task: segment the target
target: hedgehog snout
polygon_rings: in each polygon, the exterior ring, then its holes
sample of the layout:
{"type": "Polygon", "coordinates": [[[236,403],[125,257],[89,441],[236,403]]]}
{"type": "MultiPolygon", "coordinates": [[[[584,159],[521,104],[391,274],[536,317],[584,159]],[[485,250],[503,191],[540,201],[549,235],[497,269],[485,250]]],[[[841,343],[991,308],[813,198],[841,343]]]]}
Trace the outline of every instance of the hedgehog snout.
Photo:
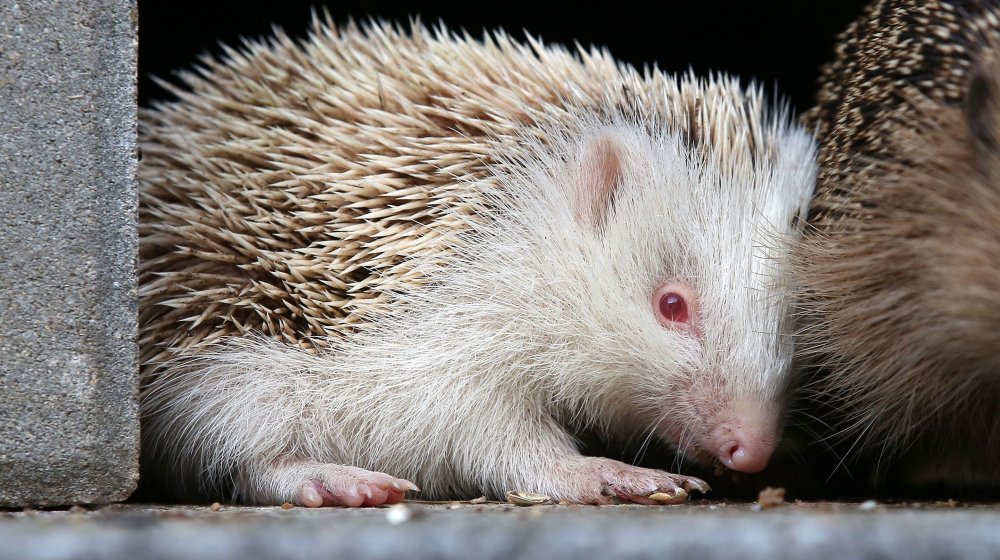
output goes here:
{"type": "Polygon", "coordinates": [[[767,466],[778,442],[778,433],[772,422],[754,414],[735,414],[722,422],[711,432],[706,448],[715,455],[724,466],[735,471],[750,473],[761,471],[767,466]]]}

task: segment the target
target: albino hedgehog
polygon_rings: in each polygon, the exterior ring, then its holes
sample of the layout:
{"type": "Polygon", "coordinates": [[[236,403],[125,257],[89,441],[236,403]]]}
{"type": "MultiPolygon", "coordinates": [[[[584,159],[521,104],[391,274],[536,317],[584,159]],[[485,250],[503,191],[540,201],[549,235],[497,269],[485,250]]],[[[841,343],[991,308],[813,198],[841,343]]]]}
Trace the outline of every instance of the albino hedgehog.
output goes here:
{"type": "Polygon", "coordinates": [[[577,53],[492,33],[481,42],[413,25],[409,33],[383,24],[337,29],[327,18],[300,44],[280,34],[183,76],[189,90],[143,114],[141,130],[141,342],[143,367],[144,473],[179,497],[229,499],[257,504],[368,505],[397,502],[418,483],[425,497],[500,496],[511,490],[539,491],[555,499],[597,504],[616,499],[648,504],[656,491],[677,502],[708,485],[697,479],[580,454],[573,433],[596,428],[608,437],[659,438],[677,445],[681,454],[747,472],[763,469],[779,439],[790,356],[783,249],[809,199],[815,171],[813,142],[780,112],[768,112],[759,89],[742,90],[735,79],[673,79],[658,71],[639,72],[596,50],[577,53]]]}

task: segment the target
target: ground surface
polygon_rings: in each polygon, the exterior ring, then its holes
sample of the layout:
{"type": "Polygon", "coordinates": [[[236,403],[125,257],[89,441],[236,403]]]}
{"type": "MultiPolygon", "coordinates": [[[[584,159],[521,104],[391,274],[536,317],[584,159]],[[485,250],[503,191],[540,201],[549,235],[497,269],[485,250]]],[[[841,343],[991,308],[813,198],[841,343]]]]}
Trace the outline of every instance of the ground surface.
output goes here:
{"type": "Polygon", "coordinates": [[[606,506],[600,507],[553,505],[522,507],[505,504],[431,503],[409,502],[403,507],[348,509],[171,507],[132,505],[62,511],[10,511],[0,514],[0,558],[209,558],[213,559],[296,558],[543,558],[547,559],[616,558],[812,558],[1000,558],[1000,504],[976,504],[949,502],[887,504],[865,503],[791,503],[759,510],[755,504],[698,500],[681,506],[606,506]]]}

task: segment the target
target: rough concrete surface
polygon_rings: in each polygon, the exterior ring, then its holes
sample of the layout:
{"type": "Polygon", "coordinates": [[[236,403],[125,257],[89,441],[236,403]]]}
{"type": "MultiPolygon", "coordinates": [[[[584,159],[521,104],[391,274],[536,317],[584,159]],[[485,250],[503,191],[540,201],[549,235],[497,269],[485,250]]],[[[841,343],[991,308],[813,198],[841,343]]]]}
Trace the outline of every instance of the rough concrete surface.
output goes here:
{"type": "Polygon", "coordinates": [[[1000,550],[1000,506],[865,507],[858,504],[801,504],[754,511],[749,504],[658,506],[540,506],[524,508],[501,504],[451,505],[409,503],[405,507],[348,509],[258,508],[163,508],[136,506],[111,506],[95,511],[27,512],[0,514],[0,555],[25,559],[182,558],[242,559],[271,558],[407,558],[474,559],[543,558],[548,560],[595,558],[802,559],[819,560],[849,558],[999,558],[1000,550]]]}
{"type": "Polygon", "coordinates": [[[94,503],[125,499],[134,488],[137,469],[136,254],[137,233],[136,154],[136,6],[134,0],[0,0],[0,303],[0,505],[94,503]]]}

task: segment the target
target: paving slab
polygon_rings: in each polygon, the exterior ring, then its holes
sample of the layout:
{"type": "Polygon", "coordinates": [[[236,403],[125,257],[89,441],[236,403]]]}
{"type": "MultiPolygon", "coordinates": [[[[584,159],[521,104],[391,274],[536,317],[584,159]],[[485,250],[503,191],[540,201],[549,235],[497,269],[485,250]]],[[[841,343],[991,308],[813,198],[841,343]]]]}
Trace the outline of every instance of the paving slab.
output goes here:
{"type": "Polygon", "coordinates": [[[410,503],[386,508],[337,509],[206,507],[109,506],[92,510],[0,513],[0,556],[30,559],[176,558],[249,559],[268,558],[398,558],[483,559],[535,558],[552,560],[589,558],[808,559],[875,558],[1000,558],[1000,506],[945,503],[912,505],[797,503],[756,511],[753,504],[702,502],[677,506],[532,506],[410,503]]]}
{"type": "Polygon", "coordinates": [[[125,499],[135,487],[138,450],[136,328],[137,161],[136,146],[136,6],[134,0],[0,0],[0,220],[0,505],[98,503],[125,499]]]}

